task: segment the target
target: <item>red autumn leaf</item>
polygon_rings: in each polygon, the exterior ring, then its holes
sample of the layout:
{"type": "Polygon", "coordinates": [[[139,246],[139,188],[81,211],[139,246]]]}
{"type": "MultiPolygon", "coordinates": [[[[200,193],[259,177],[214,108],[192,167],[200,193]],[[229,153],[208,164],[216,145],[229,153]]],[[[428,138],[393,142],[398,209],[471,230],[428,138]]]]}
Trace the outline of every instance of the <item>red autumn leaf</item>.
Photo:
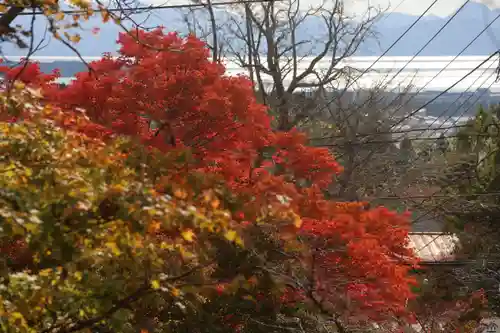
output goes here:
{"type": "MultiPolygon", "coordinates": [[[[408,274],[412,264],[416,262],[414,254],[408,247],[409,216],[392,212],[384,208],[367,210],[364,203],[343,203],[327,200],[322,192],[342,170],[328,149],[307,146],[307,137],[298,131],[276,132],[271,128],[271,120],[266,107],[256,101],[250,81],[243,77],[231,77],[225,74],[225,66],[211,61],[205,44],[192,36],[183,39],[174,33],[164,34],[161,29],[148,32],[138,31],[139,37],[120,34],[120,58],[106,57],[91,64],[94,73],[83,72],[76,75],[76,80],[63,90],[52,83],[56,75],[42,74],[36,64],[30,64],[20,79],[30,85],[43,88],[46,99],[64,111],[57,119],[66,127],[104,141],[113,134],[133,137],[146,146],[165,152],[172,152],[178,149],[189,149],[193,155],[192,161],[187,162],[186,170],[216,174],[224,179],[232,191],[245,201],[244,211],[233,214],[236,220],[254,221],[263,208],[271,204],[275,207],[293,210],[302,219],[301,234],[308,241],[309,251],[303,251],[301,264],[314,271],[315,294],[331,307],[347,316],[361,315],[373,319],[405,314],[406,302],[413,297],[410,287],[417,282],[408,274]],[[76,113],[77,108],[85,108],[87,120],[76,113]],[[272,156],[265,157],[261,152],[272,148],[272,156]],[[164,52],[154,51],[146,45],[162,48],[164,52]],[[278,200],[278,194],[287,200],[278,200]]],[[[311,296],[305,292],[288,291],[281,298],[283,302],[298,302],[311,296]]],[[[280,228],[287,241],[297,236],[297,229],[285,227],[280,228]]],[[[2,68],[9,80],[16,76],[20,69],[2,68]]],[[[225,290],[220,284],[216,289],[220,295],[225,290]]]]}

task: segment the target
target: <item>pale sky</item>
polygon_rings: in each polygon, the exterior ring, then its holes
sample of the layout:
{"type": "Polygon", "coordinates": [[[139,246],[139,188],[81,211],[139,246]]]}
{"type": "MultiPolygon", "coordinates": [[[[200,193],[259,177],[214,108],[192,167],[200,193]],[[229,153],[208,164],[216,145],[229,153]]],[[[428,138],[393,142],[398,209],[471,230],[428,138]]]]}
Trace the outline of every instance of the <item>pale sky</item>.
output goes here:
{"type": "MultiPolygon", "coordinates": [[[[422,14],[425,10],[435,0],[345,0],[346,9],[352,13],[364,13],[370,5],[384,9],[388,12],[397,12],[418,15],[422,14]]],[[[466,0],[439,0],[427,14],[444,17],[454,13],[460,6],[464,4],[466,0]]],[[[147,3],[158,4],[182,4],[196,2],[200,0],[142,0],[147,3]]],[[[474,2],[478,2],[486,4],[491,8],[500,8],[500,0],[471,0],[474,2]]],[[[300,0],[301,7],[306,8],[320,3],[324,3],[326,0],[300,0]]],[[[220,3],[233,0],[217,0],[216,2],[220,3]]]]}
{"type": "MultiPolygon", "coordinates": [[[[359,8],[359,10],[363,10],[369,4],[382,7],[383,8],[389,8],[389,12],[399,5],[399,7],[395,10],[398,12],[407,13],[415,15],[420,15],[434,0],[350,0],[354,2],[353,5],[359,8]]],[[[439,16],[446,16],[451,14],[463,4],[466,0],[439,0],[429,12],[431,14],[439,16]]],[[[475,0],[475,2],[481,2],[486,4],[491,7],[500,8],[500,0],[475,0]]]]}

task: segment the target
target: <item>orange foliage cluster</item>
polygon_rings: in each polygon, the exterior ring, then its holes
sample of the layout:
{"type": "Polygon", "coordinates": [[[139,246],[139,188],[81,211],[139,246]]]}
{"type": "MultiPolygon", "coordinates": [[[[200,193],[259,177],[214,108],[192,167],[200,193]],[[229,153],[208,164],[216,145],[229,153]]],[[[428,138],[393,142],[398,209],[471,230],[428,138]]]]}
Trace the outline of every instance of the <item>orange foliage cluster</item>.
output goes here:
{"type": "MultiPolygon", "coordinates": [[[[67,126],[78,125],[76,129],[90,136],[104,138],[112,134],[131,136],[148,146],[166,152],[189,149],[194,157],[188,169],[221,175],[233,192],[246,200],[245,210],[234,213],[234,220],[248,223],[256,219],[263,207],[274,206],[293,210],[303,221],[300,232],[309,242],[309,251],[303,253],[315,279],[314,294],[335,311],[342,311],[345,315],[371,319],[404,314],[407,300],[412,297],[410,286],[414,281],[409,275],[410,266],[415,263],[415,257],[408,247],[408,216],[395,213],[383,208],[367,210],[364,203],[340,203],[327,200],[322,192],[342,169],[327,149],[307,146],[307,136],[297,131],[273,132],[266,107],[256,102],[250,81],[243,77],[226,77],[224,66],[209,60],[208,50],[201,41],[193,37],[182,39],[173,33],[165,34],[160,29],[150,32],[139,31],[141,40],[156,48],[148,48],[126,34],[121,34],[119,38],[121,56],[116,59],[108,56],[91,64],[92,71],[77,74],[75,81],[65,88],[60,88],[51,82],[55,75],[40,74],[36,64],[27,64],[27,70],[19,75],[19,69],[2,68],[8,78],[20,77],[24,82],[42,88],[47,101],[68,112],[84,109],[89,120],[77,123],[75,118],[59,119],[67,126]],[[166,50],[158,53],[158,48],[166,50]]],[[[288,291],[283,300],[305,298],[304,290],[294,296],[288,291]]]]}

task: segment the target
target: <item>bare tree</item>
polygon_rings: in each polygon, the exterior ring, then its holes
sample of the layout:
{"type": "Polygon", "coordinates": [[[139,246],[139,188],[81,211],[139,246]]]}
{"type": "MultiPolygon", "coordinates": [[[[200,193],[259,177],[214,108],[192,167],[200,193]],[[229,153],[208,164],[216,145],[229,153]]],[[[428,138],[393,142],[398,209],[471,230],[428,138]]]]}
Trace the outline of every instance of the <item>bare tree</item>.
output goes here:
{"type": "Polygon", "coordinates": [[[318,108],[305,108],[294,103],[293,95],[305,90],[310,90],[314,97],[324,98],[326,87],[341,85],[341,81],[352,74],[348,67],[341,65],[342,61],[356,52],[364,40],[372,35],[372,26],[381,12],[372,7],[368,8],[365,14],[360,17],[349,15],[342,0],[325,0],[319,5],[305,9],[300,0],[283,0],[234,7],[233,21],[226,29],[225,37],[229,39],[226,43],[229,54],[237,65],[247,69],[261,99],[275,112],[277,120],[277,130],[288,130],[310,116],[312,110],[318,111],[318,108]]]}
{"type": "Polygon", "coordinates": [[[219,33],[224,30],[224,18],[220,17],[220,11],[214,8],[212,0],[207,0],[204,2],[198,0],[194,0],[194,3],[202,5],[201,7],[192,7],[185,9],[181,9],[180,11],[181,18],[187,28],[188,33],[206,41],[207,47],[211,50],[213,62],[221,62],[224,53],[223,50],[224,43],[219,37],[219,33]]]}
{"type": "Polygon", "coordinates": [[[394,177],[402,165],[402,159],[404,150],[391,130],[397,119],[390,117],[391,111],[388,107],[390,103],[398,105],[404,101],[409,87],[397,93],[390,91],[383,81],[368,89],[361,89],[349,91],[338,91],[330,95],[326,101],[318,104],[327,110],[304,124],[300,127],[309,132],[312,144],[318,146],[331,147],[334,154],[344,167],[344,171],[330,188],[330,194],[337,199],[352,201],[359,200],[367,200],[371,197],[387,195],[391,187],[399,183],[394,177]],[[376,134],[376,141],[370,138],[376,134]]]}

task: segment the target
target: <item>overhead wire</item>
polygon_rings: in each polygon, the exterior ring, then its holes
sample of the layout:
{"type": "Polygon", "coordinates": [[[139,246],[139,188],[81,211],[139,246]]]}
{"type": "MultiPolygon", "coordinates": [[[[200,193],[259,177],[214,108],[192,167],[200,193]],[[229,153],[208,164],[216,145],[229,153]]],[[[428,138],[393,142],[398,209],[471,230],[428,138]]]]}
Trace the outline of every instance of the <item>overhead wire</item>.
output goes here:
{"type": "MultiPolygon", "coordinates": [[[[448,113],[455,103],[459,102],[462,97],[468,92],[470,92],[471,88],[476,84],[478,80],[482,77],[490,70],[494,63],[493,61],[476,79],[457,97],[453,103],[452,103],[431,122],[428,126],[428,130],[433,129],[438,130],[452,118],[455,116],[455,112],[450,114],[447,118],[443,120],[440,126],[432,128],[434,124],[448,113]]],[[[468,96],[462,103],[460,103],[456,110],[457,113],[468,101],[472,99],[476,92],[484,86],[491,78],[496,73],[492,72],[480,85],[476,91],[468,96]]],[[[457,125],[461,118],[465,116],[470,109],[471,105],[466,109],[460,114],[459,114],[453,125],[457,125]]],[[[489,90],[494,82],[484,91],[489,90]]],[[[474,105],[479,100],[476,100],[472,105],[474,105]]],[[[484,92],[479,96],[483,96],[485,92],[484,92]]],[[[421,135],[426,132],[422,132],[421,135]]]]}
{"type": "MultiPolygon", "coordinates": [[[[406,36],[416,25],[434,6],[439,0],[435,0],[424,10],[425,11],[418,16],[414,21],[387,49],[369,66],[354,80],[349,83],[343,90],[342,96],[352,85],[356,83],[359,78],[360,78],[373,68],[376,64],[406,36]]],[[[320,111],[324,110],[324,107],[320,111]]]]}
{"type": "MultiPolygon", "coordinates": [[[[357,138],[367,137],[375,135],[398,134],[403,134],[415,132],[427,131],[430,129],[427,127],[425,128],[412,128],[404,130],[388,131],[383,131],[374,133],[356,134],[353,136],[357,138]]],[[[327,139],[342,138],[346,136],[342,135],[330,135],[332,136],[317,137],[309,138],[310,141],[324,140],[327,139]]],[[[438,128],[441,130],[448,129],[455,129],[460,128],[467,127],[467,125],[458,125],[452,126],[454,125],[450,126],[438,128]]]]}
{"type": "MultiPolygon", "coordinates": [[[[495,18],[460,51],[449,63],[438,72],[435,76],[422,87],[418,90],[416,94],[409,99],[402,105],[394,111],[390,117],[394,115],[405,106],[423,90],[427,87],[427,85],[439,76],[445,70],[475,42],[490,26],[500,18],[500,13],[495,18]]],[[[414,111],[409,113],[408,115],[393,126],[393,127],[399,125],[406,117],[406,119],[412,116],[422,109],[429,105],[440,97],[448,92],[455,87],[466,78],[473,74],[476,70],[489,61],[500,52],[496,51],[478,65],[472,70],[463,77],[429,101],[424,104],[418,108],[414,111]]]]}
{"type": "Polygon", "coordinates": [[[384,19],[380,22],[386,22],[384,21],[388,19],[388,17],[390,17],[393,13],[397,12],[397,11],[399,8],[406,0],[402,0],[393,8],[395,9],[392,9],[390,13],[384,17],[384,19]]]}
{"type": "MultiPolygon", "coordinates": [[[[394,196],[385,199],[400,199],[398,200],[425,198],[426,200],[430,200],[440,194],[437,193],[432,194],[434,195],[430,195],[418,197],[412,196],[414,197],[408,196],[407,197],[401,196],[394,196]]],[[[470,105],[468,109],[462,113],[467,113],[470,108],[475,105],[475,104],[491,87],[494,82],[494,80],[485,91],[483,91],[473,104],[470,105]]],[[[412,223],[415,223],[422,218],[426,216],[430,212],[426,212],[426,213],[414,219],[412,219],[412,223]]],[[[447,130],[457,128],[465,127],[467,125],[456,125],[454,126],[449,126],[446,128],[447,130]]],[[[380,141],[380,143],[396,143],[401,141],[401,139],[390,141],[387,140],[385,141],[380,141]]],[[[488,78],[477,88],[476,92],[483,87],[483,85],[487,82],[489,78],[488,78]]],[[[423,140],[434,140],[437,138],[425,138],[423,140]]],[[[458,111],[462,107],[465,102],[465,100],[457,110],[458,111]]],[[[379,198],[370,198],[370,201],[376,200],[379,198]]],[[[420,139],[415,137],[414,139],[410,139],[410,141],[420,139]]],[[[492,137],[489,135],[483,135],[479,134],[478,136],[487,136],[492,137]]],[[[472,94],[467,100],[468,100],[476,94],[472,94]]],[[[456,137],[458,136],[447,136],[447,138],[456,137]]],[[[422,207],[423,202],[417,205],[422,207]]],[[[448,198],[448,196],[442,195],[442,197],[448,198]]],[[[473,85],[478,80],[476,79],[473,85]]],[[[493,72],[490,77],[495,73],[493,72]]],[[[405,131],[410,133],[411,131],[405,131]]],[[[413,162],[409,163],[413,165],[413,162]]],[[[373,143],[378,143],[376,142],[370,142],[373,143]]],[[[419,157],[417,155],[417,160],[419,157]]],[[[442,192],[442,190],[437,192],[442,192]]]]}
{"type": "MultiPolygon", "coordinates": [[[[440,126],[436,127],[432,127],[436,122],[448,112],[455,103],[459,101],[462,96],[473,87],[480,78],[489,70],[494,63],[493,62],[490,66],[483,71],[482,75],[480,75],[456,98],[454,102],[439,115],[436,118],[432,123],[428,125],[427,130],[422,131],[418,134],[416,138],[412,138],[412,140],[417,140],[427,131],[433,131],[437,133],[439,131],[444,130],[444,132],[440,132],[442,138],[449,130],[463,127],[467,127],[467,125],[458,125],[462,117],[464,117],[476,104],[482,97],[491,88],[495,81],[492,82],[478,97],[474,102],[470,104],[468,108],[467,108],[457,116],[456,113],[473,97],[491,78],[496,73],[492,72],[489,76],[486,77],[474,93],[470,94],[456,109],[456,111],[452,113],[442,122],[440,126]],[[443,129],[443,125],[447,123],[452,117],[457,117],[451,126],[447,126],[443,129]]],[[[435,139],[440,139],[439,137],[435,139]]]]}
{"type": "MultiPolygon", "coordinates": [[[[381,197],[376,197],[371,200],[385,200],[394,199],[403,200],[424,199],[424,202],[418,203],[413,202],[419,207],[423,207],[426,201],[437,198],[443,198],[449,201],[457,197],[454,193],[453,195],[439,194],[446,190],[446,187],[429,195],[411,196],[405,196],[381,197]]],[[[442,204],[436,206],[424,213],[415,218],[412,219],[412,224],[417,222],[432,212],[432,211],[439,210],[442,204]]],[[[485,90],[477,97],[476,102],[470,105],[468,109],[463,112],[465,113],[469,111],[467,110],[476,105],[475,103],[483,96],[487,90],[485,90]]],[[[479,194],[479,196],[484,196],[497,195],[490,192],[485,192],[487,193],[479,194]]],[[[414,160],[409,162],[410,165],[413,165],[415,161],[420,157],[418,155],[414,160]]],[[[497,137],[490,135],[479,135],[477,136],[492,137],[497,137]]],[[[466,197],[470,196],[474,196],[474,193],[469,195],[462,195],[466,197]]],[[[487,89],[489,89],[493,83],[491,83],[487,89]]],[[[474,134],[468,133],[469,137],[474,134]]],[[[449,136],[445,138],[452,138],[449,136]]],[[[481,85],[478,90],[483,86],[481,85]]]]}
{"type": "MultiPolygon", "coordinates": [[[[455,18],[466,6],[471,0],[467,0],[462,6],[457,9],[453,15],[448,18],[448,19],[434,35],[421,47],[403,67],[398,70],[386,84],[389,85],[402,71],[406,69],[409,64],[414,61],[414,59],[422,53],[440,34],[455,18]]],[[[390,106],[392,105],[392,101],[389,105],[390,106]]],[[[393,100],[395,101],[397,98],[393,100]]]]}
{"type": "MultiPolygon", "coordinates": [[[[447,108],[437,116],[433,122],[424,128],[410,128],[406,130],[379,131],[374,133],[356,134],[353,136],[357,138],[362,137],[369,137],[375,135],[400,134],[408,134],[414,132],[422,132],[420,135],[432,129],[436,131],[439,130],[447,130],[468,127],[467,125],[459,125],[457,124],[461,117],[469,111],[470,107],[457,117],[459,119],[449,126],[444,126],[454,115],[456,113],[453,113],[441,123],[441,125],[437,127],[431,127],[452,108],[454,104],[458,102],[477,82],[488,70],[490,70],[494,63],[492,62],[489,67],[484,70],[483,73],[476,78],[447,108]]],[[[309,138],[310,141],[324,140],[328,139],[339,138],[345,137],[341,135],[332,135],[332,136],[309,138]]],[[[457,113],[475,94],[477,91],[470,94],[457,108],[457,113]]],[[[491,87],[494,82],[481,93],[479,97],[471,106],[475,104],[491,87]]],[[[491,77],[494,73],[492,73],[485,79],[478,89],[483,89],[482,87],[491,77]]]]}
{"type": "MultiPolygon", "coordinates": [[[[92,9],[92,12],[98,13],[99,12],[133,12],[137,11],[158,10],[168,9],[189,8],[206,7],[207,3],[197,2],[195,3],[184,4],[170,5],[163,5],[139,6],[131,8],[100,8],[92,9]]],[[[277,1],[275,0],[241,0],[239,1],[230,1],[216,2],[209,4],[212,6],[223,6],[241,4],[261,3],[266,2],[277,1]]],[[[70,15],[73,14],[84,14],[88,11],[79,9],[77,10],[63,10],[59,12],[70,15]]],[[[21,12],[18,16],[44,15],[44,11],[36,11],[34,12],[21,12]]]]}
{"type": "MultiPolygon", "coordinates": [[[[500,18],[500,13],[495,18],[478,33],[458,54],[429,81],[423,86],[404,103],[400,106],[393,112],[390,114],[389,118],[393,117],[396,113],[406,106],[422,91],[434,80],[450,66],[461,55],[495,22],[500,18]]],[[[409,113],[399,121],[391,126],[391,129],[399,125],[404,121],[409,118],[415,115],[418,111],[434,102],[436,100],[443,95],[447,93],[465,79],[474,73],[479,68],[499,53],[496,51],[483,61],[471,71],[452,85],[433,98],[429,101],[425,103],[414,111],[409,113]]],[[[329,108],[332,103],[334,103],[334,99],[330,99],[324,106],[320,107],[318,111],[319,113],[328,108],[329,108]]],[[[352,114],[343,121],[347,121],[352,114]]]]}
{"type": "MultiPolygon", "coordinates": [[[[457,81],[442,92],[427,102],[417,110],[420,110],[430,104],[446,93],[452,89],[457,85],[464,80],[479,68],[486,62],[499,53],[495,52],[469,72],[464,76],[457,81]]],[[[369,144],[374,142],[369,141],[366,141],[357,143],[358,144],[369,144]]],[[[369,137],[377,134],[373,134],[371,135],[367,135],[364,137],[369,137]]],[[[320,146],[330,146],[328,145],[317,145],[320,146]]],[[[387,132],[385,133],[389,134],[392,132],[387,132]]],[[[399,120],[398,124],[402,123],[399,120]]],[[[393,125],[390,127],[392,128],[395,126],[393,125]]],[[[400,139],[396,141],[401,141],[401,139],[400,139]]],[[[380,141],[383,142],[385,141],[380,141]]]]}
{"type": "MultiPolygon", "coordinates": [[[[387,199],[393,200],[396,199],[398,200],[405,199],[428,199],[434,197],[450,198],[450,195],[440,195],[436,193],[436,194],[429,196],[430,195],[422,196],[412,196],[403,197],[401,196],[372,198],[375,200],[380,199],[382,200],[387,199]]],[[[449,92],[453,88],[460,82],[469,76],[483,65],[486,61],[475,68],[470,72],[456,82],[450,87],[430,101],[426,103],[421,107],[417,111],[417,112],[424,107],[435,101],[435,100],[443,95],[443,94],[449,92]]],[[[482,30],[464,49],[464,52],[481,34],[488,28],[500,17],[499,15],[482,30]]],[[[492,82],[486,90],[484,90],[476,100],[476,102],[470,105],[462,114],[466,114],[470,108],[474,106],[477,101],[490,89],[494,82],[492,82]]],[[[456,125],[454,126],[449,126],[446,128],[447,130],[457,128],[464,127],[467,125],[456,125]]],[[[459,111],[463,105],[476,94],[473,94],[456,109],[459,111]]],[[[478,196],[496,195],[500,195],[500,193],[482,193],[478,196]]],[[[489,60],[499,52],[495,52],[495,53],[489,56],[487,60],[489,60]]],[[[450,63],[456,60],[459,55],[463,53],[463,51],[453,59],[450,63]]],[[[397,124],[390,127],[392,128],[400,124],[400,122],[397,124]]],[[[457,101],[464,95],[462,94],[456,101],[457,101]]],[[[447,68],[450,65],[448,64],[443,70],[447,68]]],[[[410,129],[408,133],[414,131],[410,129]]],[[[473,84],[480,78],[478,77],[473,84]]],[[[458,116],[457,121],[461,118],[458,116]]],[[[446,123],[446,120],[441,126],[446,123]]],[[[489,78],[485,80],[486,83],[489,78]]],[[[452,114],[448,119],[454,115],[452,114]]],[[[402,69],[398,73],[402,72],[402,69]]],[[[427,130],[429,129],[421,129],[423,130],[427,130]]],[[[491,77],[494,73],[489,76],[491,77]]],[[[434,77],[431,81],[435,79],[434,77]]],[[[469,87],[467,90],[471,89],[469,87]]],[[[446,112],[450,109],[448,108],[446,112]]],[[[416,113],[414,111],[413,115],[416,113]]],[[[484,83],[481,85],[481,88],[484,83]]],[[[425,44],[428,45],[429,43],[425,44]]],[[[438,75],[442,72],[441,71],[438,75]]],[[[451,109],[451,104],[450,107],[451,109]]],[[[443,129],[445,128],[440,128],[443,129]]],[[[424,132],[426,131],[421,131],[424,132]]],[[[371,142],[366,142],[369,143],[371,142]]]]}
{"type": "MultiPolygon", "coordinates": [[[[395,143],[399,143],[403,140],[399,139],[392,140],[385,140],[365,142],[349,142],[341,143],[325,144],[320,147],[337,147],[350,146],[354,145],[355,146],[362,145],[385,144],[395,143]]],[[[405,138],[406,140],[411,141],[435,141],[442,138],[447,139],[462,137],[459,135],[450,135],[443,137],[429,137],[409,138],[405,138]]],[[[471,136],[484,137],[491,137],[491,135],[476,133],[478,134],[471,134],[471,136]]]]}

